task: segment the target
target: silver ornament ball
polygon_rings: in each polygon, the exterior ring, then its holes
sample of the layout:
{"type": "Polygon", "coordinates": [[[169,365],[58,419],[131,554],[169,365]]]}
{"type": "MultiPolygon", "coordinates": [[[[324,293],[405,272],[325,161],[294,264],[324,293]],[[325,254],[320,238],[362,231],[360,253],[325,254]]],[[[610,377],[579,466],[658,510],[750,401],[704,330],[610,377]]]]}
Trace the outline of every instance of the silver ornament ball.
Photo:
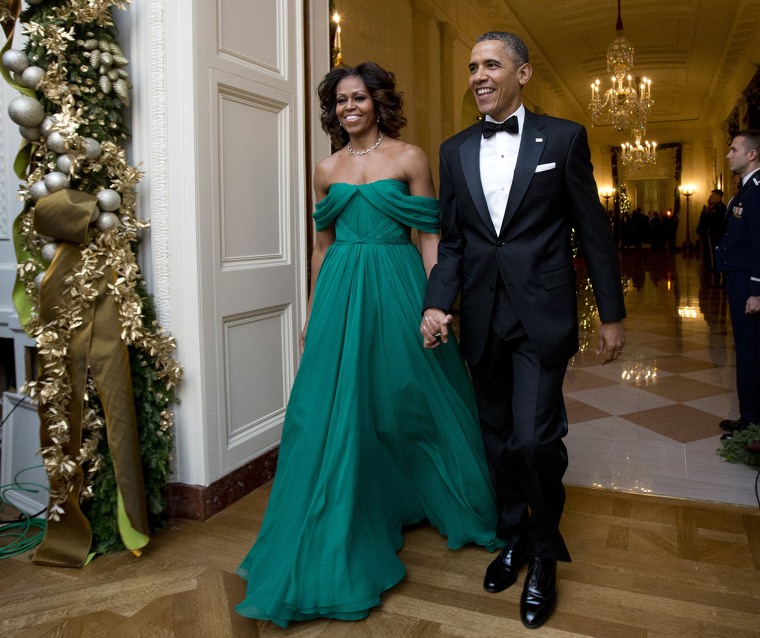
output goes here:
{"type": "Polygon", "coordinates": [[[98,158],[101,154],[102,149],[100,143],[96,140],[92,138],[85,138],[83,143],[85,155],[88,159],[93,160],[98,158]]]}
{"type": "Polygon", "coordinates": [[[50,193],[53,193],[65,189],[69,187],[69,180],[68,176],[61,172],[57,171],[53,171],[45,175],[43,179],[46,187],[50,193]]]}
{"type": "Polygon", "coordinates": [[[112,189],[104,189],[96,194],[99,208],[103,211],[110,212],[118,209],[121,205],[121,198],[118,192],[112,189]]]}
{"type": "Polygon", "coordinates": [[[41,255],[43,260],[48,263],[52,262],[53,258],[54,258],[59,244],[56,242],[48,242],[42,246],[41,251],[41,255]]]}
{"type": "Polygon", "coordinates": [[[40,125],[40,129],[43,136],[48,137],[53,130],[53,127],[56,123],[56,118],[52,116],[46,116],[40,125]]]}
{"type": "Polygon", "coordinates": [[[46,271],[41,271],[43,272],[38,273],[34,279],[34,283],[35,287],[39,290],[41,287],[42,281],[46,275],[46,271]]]}
{"type": "Polygon", "coordinates": [[[8,106],[8,112],[10,117],[13,122],[21,126],[32,127],[39,125],[45,116],[44,109],[41,103],[32,97],[25,95],[20,95],[11,100],[8,106]]]}
{"type": "Polygon", "coordinates": [[[41,140],[42,135],[39,127],[26,127],[20,126],[19,131],[22,137],[27,140],[33,142],[41,140]]]}
{"type": "Polygon", "coordinates": [[[2,54],[2,63],[11,73],[21,73],[30,65],[30,61],[24,52],[16,49],[10,49],[2,54]]]}
{"type": "Polygon", "coordinates": [[[119,224],[119,219],[116,214],[109,212],[105,212],[100,214],[95,223],[95,226],[102,232],[107,232],[116,228],[119,224]]]}
{"type": "Polygon", "coordinates": [[[21,83],[27,87],[36,90],[39,86],[44,78],[46,73],[45,70],[37,66],[28,66],[23,72],[21,78],[21,83]]]}
{"type": "Polygon", "coordinates": [[[63,173],[68,175],[73,172],[77,165],[76,157],[72,154],[66,153],[58,156],[56,160],[56,165],[59,170],[63,173]]]}
{"type": "Polygon", "coordinates": [[[47,188],[43,180],[41,180],[36,182],[29,187],[29,191],[30,195],[34,201],[36,201],[41,198],[50,194],[50,192],[47,188]]]}
{"type": "Polygon", "coordinates": [[[62,134],[58,131],[52,131],[47,138],[47,145],[49,149],[57,153],[66,153],[68,149],[67,143],[62,134]]]}

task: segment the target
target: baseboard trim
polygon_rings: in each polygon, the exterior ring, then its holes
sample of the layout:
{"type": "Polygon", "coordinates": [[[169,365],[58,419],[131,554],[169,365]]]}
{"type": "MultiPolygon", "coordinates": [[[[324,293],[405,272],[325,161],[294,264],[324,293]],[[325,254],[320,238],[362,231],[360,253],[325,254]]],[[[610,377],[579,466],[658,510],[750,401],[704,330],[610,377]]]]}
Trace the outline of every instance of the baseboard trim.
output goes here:
{"type": "Polygon", "coordinates": [[[207,486],[191,485],[180,483],[169,483],[166,488],[167,518],[182,518],[199,521],[204,521],[273,478],[276,468],[279,448],[275,448],[207,486]]]}

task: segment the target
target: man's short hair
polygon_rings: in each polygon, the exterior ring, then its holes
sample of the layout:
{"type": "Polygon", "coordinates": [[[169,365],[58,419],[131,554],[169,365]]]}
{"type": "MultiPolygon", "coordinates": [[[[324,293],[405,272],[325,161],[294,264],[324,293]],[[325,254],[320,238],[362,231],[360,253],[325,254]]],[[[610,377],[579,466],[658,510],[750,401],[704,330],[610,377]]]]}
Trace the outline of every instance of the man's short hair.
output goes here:
{"type": "Polygon", "coordinates": [[[734,137],[743,137],[745,141],[744,145],[747,150],[755,150],[760,157],[760,130],[754,129],[747,129],[738,132],[734,137]]]}
{"type": "Polygon", "coordinates": [[[512,55],[513,59],[517,62],[518,66],[529,62],[529,54],[527,46],[518,36],[509,32],[494,31],[487,32],[476,39],[476,44],[484,41],[497,40],[503,42],[512,55]]]}

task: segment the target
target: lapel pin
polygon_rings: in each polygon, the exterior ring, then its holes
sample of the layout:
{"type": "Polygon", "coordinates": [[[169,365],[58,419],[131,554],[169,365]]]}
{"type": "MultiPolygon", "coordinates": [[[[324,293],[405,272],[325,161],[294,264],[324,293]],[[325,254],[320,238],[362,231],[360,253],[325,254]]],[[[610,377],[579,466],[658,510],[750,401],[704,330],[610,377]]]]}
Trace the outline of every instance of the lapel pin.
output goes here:
{"type": "Polygon", "coordinates": [[[543,142],[543,138],[536,138],[536,140],[534,140],[538,143],[542,143],[543,142]]]}

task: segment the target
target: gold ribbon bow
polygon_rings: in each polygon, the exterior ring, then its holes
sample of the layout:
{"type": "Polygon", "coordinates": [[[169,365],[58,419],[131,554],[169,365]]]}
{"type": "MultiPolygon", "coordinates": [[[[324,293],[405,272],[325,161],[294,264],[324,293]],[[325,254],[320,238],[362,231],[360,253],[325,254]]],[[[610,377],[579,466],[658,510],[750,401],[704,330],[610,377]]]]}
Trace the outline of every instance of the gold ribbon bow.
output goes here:
{"type": "MultiPolygon", "coordinates": [[[[149,534],[137,424],[133,396],[128,349],[122,340],[118,306],[107,288],[116,281],[116,275],[101,256],[98,266],[104,274],[95,282],[97,295],[82,313],[82,323],[70,332],[68,368],[72,391],[68,409],[69,439],[62,446],[64,456],[76,460],[80,454],[85,390],[90,373],[104,411],[108,440],[118,487],[118,518],[120,534],[127,548],[137,555],[147,543],[149,534]]],[[[66,296],[68,279],[80,263],[82,246],[87,242],[90,222],[97,206],[96,196],[79,191],[65,189],[42,198],[35,204],[34,227],[40,234],[54,237],[61,242],[41,284],[39,310],[41,325],[55,321],[66,296]]],[[[92,540],[91,528],[80,507],[79,498],[83,480],[83,469],[78,465],[74,470],[74,480],[59,517],[49,519],[45,536],[33,559],[35,563],[58,566],[82,566],[88,562],[92,540]]],[[[49,430],[55,420],[47,412],[40,396],[41,448],[57,445],[49,430]]],[[[52,495],[62,488],[60,475],[48,469],[52,495]]],[[[41,354],[41,368],[44,374],[45,360],[41,354]]]]}

